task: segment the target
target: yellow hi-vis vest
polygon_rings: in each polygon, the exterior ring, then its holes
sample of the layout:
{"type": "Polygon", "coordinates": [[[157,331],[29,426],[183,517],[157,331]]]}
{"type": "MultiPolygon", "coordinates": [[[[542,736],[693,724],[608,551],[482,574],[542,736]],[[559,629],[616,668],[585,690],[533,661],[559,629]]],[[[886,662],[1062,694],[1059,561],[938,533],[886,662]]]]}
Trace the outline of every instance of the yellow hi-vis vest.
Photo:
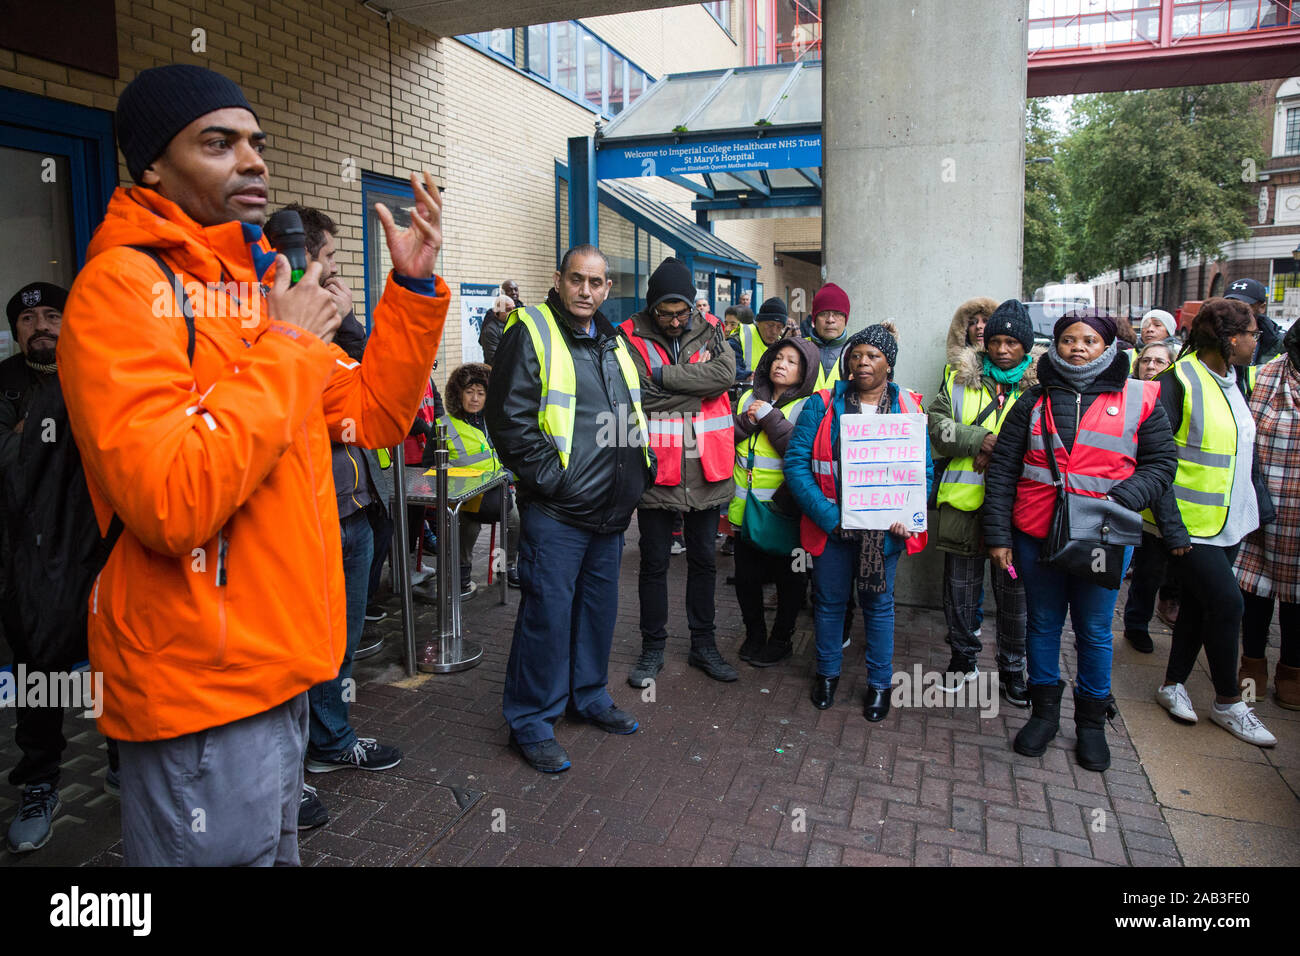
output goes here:
{"type": "MultiPolygon", "coordinates": [[[[1179,462],[1173,486],[1174,497],[1189,535],[1199,538],[1212,538],[1221,531],[1226,521],[1237,452],[1237,425],[1230,406],[1219,384],[1194,352],[1179,360],[1160,374],[1176,376],[1184,389],[1182,420],[1173,437],[1178,448],[1179,462]]],[[[1151,520],[1148,511],[1143,516],[1151,520]]]]}
{"type": "MultiPolygon", "coordinates": [[[[941,477],[937,497],[938,502],[968,512],[977,511],[982,505],[985,493],[984,475],[973,470],[974,456],[951,459],[941,477]]],[[[987,406],[995,401],[995,397],[981,383],[980,387],[967,387],[956,382],[957,370],[951,368],[945,377],[945,386],[950,397],[952,420],[963,425],[972,425],[987,406]]],[[[984,419],[982,426],[997,435],[1013,404],[1023,392],[1018,388],[1008,393],[1001,411],[995,410],[984,419]]]]}
{"type": "Polygon", "coordinates": [[[449,464],[482,472],[491,472],[499,470],[502,466],[486,433],[465,421],[447,414],[443,416],[442,421],[447,427],[449,453],[449,464]]]}
{"type": "MultiPolygon", "coordinates": [[[[743,521],[747,492],[752,488],[755,499],[770,503],[783,481],[783,457],[774,447],[760,425],[758,430],[745,441],[737,444],[733,474],[735,489],[733,497],[728,507],[727,516],[733,527],[739,528],[743,521]],[[750,453],[754,455],[752,472],[748,466],[750,453]]],[[[777,407],[792,425],[796,423],[807,397],[791,400],[777,407]]],[[[737,406],[736,417],[740,416],[754,402],[753,388],[743,394],[737,406]]]]}
{"type": "MultiPolygon", "coordinates": [[[[842,356],[842,346],[841,354],[837,356],[836,360],[828,374],[821,363],[819,351],[817,377],[814,390],[814,394],[824,389],[833,389],[835,383],[841,381],[841,373],[840,368],[842,356]]],[[[807,341],[812,341],[814,345],[820,346],[817,341],[810,338],[807,341]]]]}
{"type": "Polygon", "coordinates": [[[737,330],[737,336],[741,345],[742,359],[745,365],[750,371],[754,370],[758,361],[766,353],[767,345],[762,339],[755,325],[742,323],[737,330]]]}
{"type": "MultiPolygon", "coordinates": [[[[505,331],[520,322],[527,329],[539,361],[541,376],[541,398],[538,417],[540,428],[556,448],[562,468],[567,468],[572,447],[576,416],[576,373],[572,357],[556,319],[546,304],[513,310],[507,321],[505,331]]],[[[615,335],[614,353],[632,402],[638,434],[647,468],[652,467],[648,439],[649,429],[642,408],[638,373],[623,339],[615,335]]]]}

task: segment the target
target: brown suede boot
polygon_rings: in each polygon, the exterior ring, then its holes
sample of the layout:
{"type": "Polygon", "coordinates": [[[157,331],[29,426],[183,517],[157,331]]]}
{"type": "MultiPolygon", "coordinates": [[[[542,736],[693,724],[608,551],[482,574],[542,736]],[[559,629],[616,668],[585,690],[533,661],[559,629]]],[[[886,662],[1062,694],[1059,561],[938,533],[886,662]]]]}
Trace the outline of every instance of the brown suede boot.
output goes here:
{"type": "Polygon", "coordinates": [[[1279,662],[1276,667],[1274,675],[1275,693],[1275,699],[1279,706],[1289,710],[1300,710],[1300,668],[1286,666],[1279,662]]]}
{"type": "Polygon", "coordinates": [[[1268,677],[1267,666],[1265,658],[1250,658],[1243,654],[1238,675],[1239,686],[1245,690],[1248,679],[1253,681],[1253,692],[1255,701],[1266,697],[1268,677]]]}

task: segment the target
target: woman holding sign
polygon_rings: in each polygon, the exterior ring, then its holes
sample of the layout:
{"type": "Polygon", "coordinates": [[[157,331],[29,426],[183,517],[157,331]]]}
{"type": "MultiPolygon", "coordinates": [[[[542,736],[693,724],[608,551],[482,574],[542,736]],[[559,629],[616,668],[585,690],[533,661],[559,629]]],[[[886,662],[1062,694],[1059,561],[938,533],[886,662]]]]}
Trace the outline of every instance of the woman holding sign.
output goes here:
{"type": "MultiPolygon", "coordinates": [[[[803,548],[814,557],[814,610],[817,668],[810,697],[815,707],[825,709],[832,705],[842,666],[843,620],[855,571],[866,633],[866,660],[869,684],[863,715],[872,722],[883,720],[889,711],[893,671],[894,573],[903,550],[914,553],[924,548],[925,535],[915,533],[909,525],[924,527],[926,497],[934,477],[919,393],[900,388],[892,379],[898,348],[895,328],[889,323],[868,327],[849,338],[840,357],[840,382],[807,398],[786,452],[785,478],[803,513],[800,536],[803,548]],[[880,460],[853,466],[852,471],[874,471],[878,477],[868,485],[841,481],[841,416],[910,414],[918,418],[892,420],[877,431],[895,432],[900,440],[879,441],[880,460]],[[871,524],[857,520],[861,514],[912,499],[914,491],[920,500],[906,522],[897,520],[877,530],[851,530],[871,524]],[[841,514],[855,518],[846,531],[841,514]],[[915,477],[915,489],[899,485],[915,477]]],[[[873,441],[863,440],[863,462],[871,457],[873,441]]]]}
{"type": "Polygon", "coordinates": [[[804,578],[793,557],[799,543],[798,510],[785,484],[782,459],[806,398],[813,392],[820,365],[819,350],[811,341],[787,337],[768,347],[754,370],[754,387],[741,396],[735,416],[735,493],[728,510],[728,520],[738,532],[735,538],[735,586],[747,636],[739,652],[740,659],[756,667],[772,666],[791,654],[793,634],[804,588],[804,578]],[[770,637],[765,625],[762,587],[768,579],[776,582],[778,607],[770,637]]]}
{"type": "MultiPolygon", "coordinates": [[[[1128,378],[1129,360],[1116,346],[1116,321],[1092,308],[1068,313],[1055,324],[1053,347],[1038,361],[1038,385],[1028,389],[1014,405],[1002,427],[985,475],[984,534],[994,566],[1024,581],[1027,603],[1026,643],[1031,717],[1015,738],[1014,750],[1026,756],[1041,756],[1058,731],[1063,682],[1060,677],[1060,642],[1067,612],[1073,625],[1077,655],[1075,706],[1078,762],[1087,769],[1104,772],[1111,762],[1104,734],[1105,719],[1116,714],[1110,688],[1112,653],[1112,618],[1119,591],[1046,563],[1047,541],[1058,499],[1048,448],[1071,496],[1102,497],[1136,513],[1160,501],[1173,480],[1178,456],[1156,384],[1128,378]]],[[[1132,549],[1123,550],[1122,561],[1127,565],[1132,549]]]]}

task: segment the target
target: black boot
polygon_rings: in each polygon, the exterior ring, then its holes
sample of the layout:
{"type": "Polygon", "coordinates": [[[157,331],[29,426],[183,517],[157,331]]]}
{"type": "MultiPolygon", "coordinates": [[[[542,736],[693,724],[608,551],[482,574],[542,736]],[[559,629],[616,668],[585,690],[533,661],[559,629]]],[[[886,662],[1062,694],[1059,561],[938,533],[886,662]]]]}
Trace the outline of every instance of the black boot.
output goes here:
{"type": "Polygon", "coordinates": [[[1032,710],[1030,719],[1014,738],[1013,749],[1020,754],[1033,757],[1041,756],[1059,729],[1060,707],[1065,681],[1060,680],[1054,685],[1029,685],[1028,691],[1032,710]]]}
{"type": "Polygon", "coordinates": [[[739,659],[747,663],[753,664],[755,659],[763,649],[765,643],[766,635],[760,631],[757,635],[749,633],[739,649],[738,654],[739,659]]]}
{"type": "Polygon", "coordinates": [[[778,634],[774,630],[768,640],[750,662],[755,667],[767,667],[775,665],[792,654],[792,633],[778,634]]]}
{"type": "Polygon", "coordinates": [[[1076,690],[1074,697],[1076,733],[1077,737],[1076,754],[1079,765],[1088,770],[1103,772],[1110,767],[1110,754],[1105,738],[1106,719],[1117,715],[1114,698],[1099,699],[1080,696],[1076,690]]]}
{"type": "Polygon", "coordinates": [[[811,700],[815,707],[821,710],[825,710],[832,706],[836,689],[839,682],[839,677],[827,677],[819,674],[815,676],[811,693],[811,700]]]}

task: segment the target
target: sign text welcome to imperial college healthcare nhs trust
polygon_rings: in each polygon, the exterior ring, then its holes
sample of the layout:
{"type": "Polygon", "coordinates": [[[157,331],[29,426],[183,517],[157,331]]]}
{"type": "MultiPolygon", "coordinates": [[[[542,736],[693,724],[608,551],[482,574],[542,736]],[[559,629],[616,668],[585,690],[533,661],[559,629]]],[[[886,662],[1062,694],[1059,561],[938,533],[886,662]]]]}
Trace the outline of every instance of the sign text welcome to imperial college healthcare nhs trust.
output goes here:
{"type": "Polygon", "coordinates": [[[626,178],[773,169],[816,168],[822,165],[821,133],[800,136],[779,136],[722,141],[600,148],[596,154],[596,171],[599,179],[626,178]]]}
{"type": "Polygon", "coordinates": [[[844,529],[884,530],[899,522],[912,532],[926,531],[926,416],[922,414],[855,414],[841,416],[840,468],[842,497],[841,524],[844,529]]]}

